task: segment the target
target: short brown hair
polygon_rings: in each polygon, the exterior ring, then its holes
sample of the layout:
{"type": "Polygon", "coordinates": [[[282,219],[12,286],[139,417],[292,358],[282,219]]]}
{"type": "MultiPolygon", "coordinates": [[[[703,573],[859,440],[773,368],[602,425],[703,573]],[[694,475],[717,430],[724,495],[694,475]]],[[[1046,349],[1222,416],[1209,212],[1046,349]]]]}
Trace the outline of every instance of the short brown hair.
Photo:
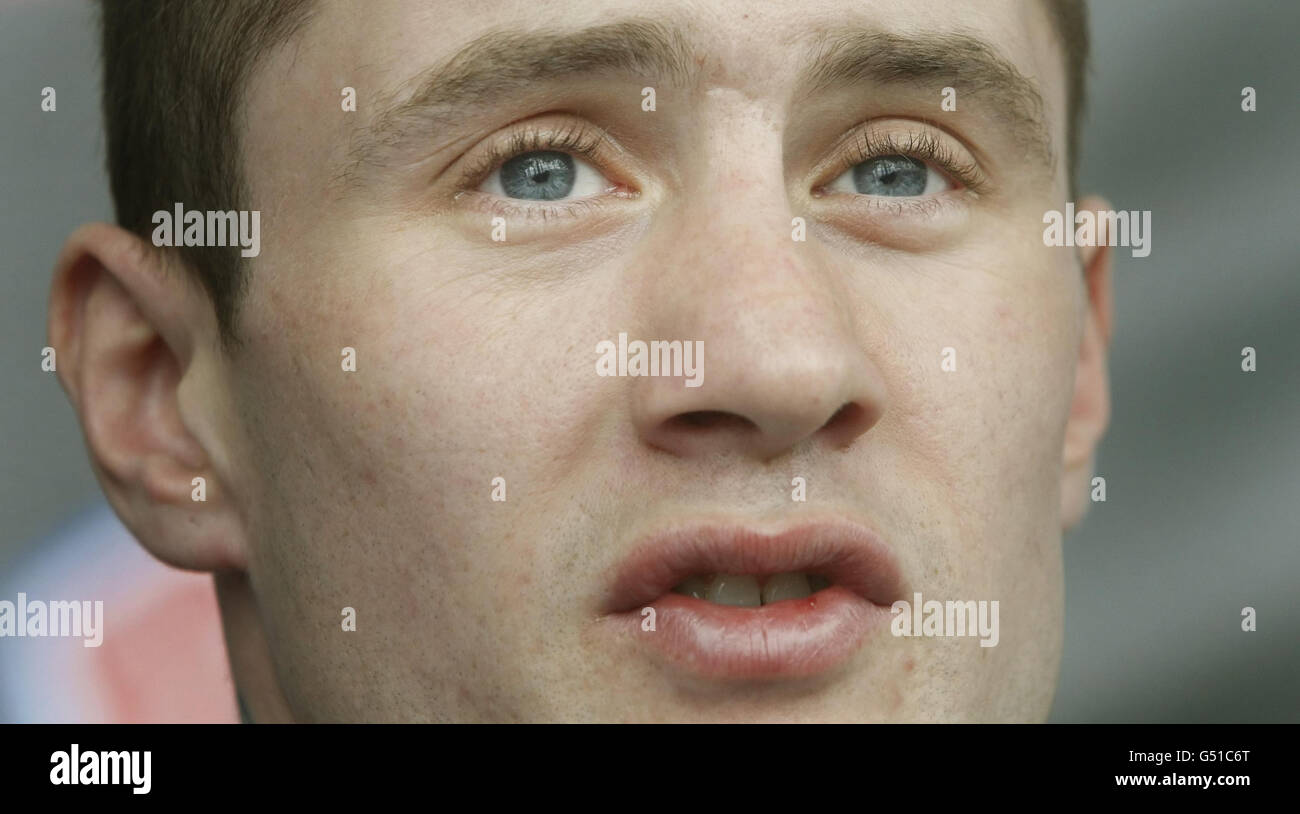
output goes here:
{"type": "Polygon", "coordinates": [[[1062,47],[1065,59],[1065,73],[1067,84],[1067,161],[1070,195],[1075,195],[1077,171],[1080,155],[1079,142],[1086,102],[1086,81],[1089,62],[1090,44],[1086,0],[1047,0],[1049,16],[1062,47]]]}
{"type": "MultiPolygon", "coordinates": [[[[199,211],[243,209],[247,197],[240,161],[240,138],[245,84],[262,55],[293,37],[311,17],[314,0],[104,0],[101,5],[104,82],[103,99],[110,183],[118,224],[142,237],[152,233],[152,213],[177,201],[199,211]]],[[[1063,48],[1068,87],[1067,140],[1070,184],[1073,191],[1089,47],[1085,0],[1046,0],[1049,16],[1063,48]]],[[[197,275],[213,303],[224,345],[236,347],[235,318],[246,280],[238,247],[179,247],[180,257],[197,275]]]]}
{"type": "MultiPolygon", "coordinates": [[[[244,87],[259,57],[290,38],[308,20],[313,0],[215,0],[104,0],[101,5],[104,82],[103,97],[109,175],[117,221],[122,227],[145,237],[152,232],[152,213],[180,201],[190,210],[243,210],[246,192],[239,160],[244,87]]],[[[234,320],[245,277],[238,246],[232,247],[179,247],[181,259],[197,274],[213,303],[224,343],[235,344],[234,320]]]]}

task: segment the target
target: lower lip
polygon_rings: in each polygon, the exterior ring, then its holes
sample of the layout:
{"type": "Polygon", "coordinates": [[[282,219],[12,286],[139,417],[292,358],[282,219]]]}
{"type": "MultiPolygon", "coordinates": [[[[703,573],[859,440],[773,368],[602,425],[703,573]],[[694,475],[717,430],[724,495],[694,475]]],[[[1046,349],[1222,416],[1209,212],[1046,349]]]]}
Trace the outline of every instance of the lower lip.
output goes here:
{"type": "Polygon", "coordinates": [[[646,606],[654,610],[654,630],[646,630],[650,615],[639,609],[607,617],[608,622],[648,646],[673,665],[697,676],[713,679],[781,679],[819,676],[843,664],[861,645],[866,635],[889,622],[891,609],[876,605],[844,587],[832,586],[809,597],[750,608],[727,606],[670,592],[646,606]]]}

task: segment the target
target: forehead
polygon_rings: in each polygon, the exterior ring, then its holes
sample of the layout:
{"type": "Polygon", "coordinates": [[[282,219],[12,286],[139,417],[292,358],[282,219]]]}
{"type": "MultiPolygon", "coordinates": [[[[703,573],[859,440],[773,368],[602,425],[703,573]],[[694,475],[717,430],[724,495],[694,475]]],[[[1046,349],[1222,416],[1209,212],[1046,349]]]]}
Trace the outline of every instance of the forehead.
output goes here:
{"type": "Polygon", "coordinates": [[[600,4],[573,0],[484,0],[472,4],[413,0],[379,0],[364,4],[322,4],[314,30],[306,34],[329,46],[326,53],[341,62],[374,71],[370,78],[401,79],[384,75],[389,68],[414,67],[453,53],[461,46],[490,31],[565,29],[577,30],[632,19],[654,20],[680,28],[701,46],[699,55],[710,69],[753,85],[779,84],[782,77],[764,69],[790,68],[816,34],[850,26],[904,34],[970,33],[992,43],[1035,78],[1041,56],[1051,63],[1058,57],[1044,3],[1039,0],[982,0],[973,3],[950,0],[817,0],[795,4],[754,2],[750,0],[718,0],[705,4],[667,0],[604,0],[600,4]]]}

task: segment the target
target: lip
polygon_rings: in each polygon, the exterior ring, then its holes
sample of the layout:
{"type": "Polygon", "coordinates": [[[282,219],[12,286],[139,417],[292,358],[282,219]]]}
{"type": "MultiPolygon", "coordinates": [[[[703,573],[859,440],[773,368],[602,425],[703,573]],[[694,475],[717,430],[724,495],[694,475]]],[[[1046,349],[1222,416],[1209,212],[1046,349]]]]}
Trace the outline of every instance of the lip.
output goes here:
{"type": "Polygon", "coordinates": [[[708,679],[804,678],[824,674],[845,663],[869,635],[889,622],[892,603],[905,595],[898,561],[877,534],[863,526],[850,523],[814,523],[772,533],[737,526],[706,525],[676,529],[640,540],[618,569],[603,606],[602,622],[684,672],[708,679]],[[764,576],[785,572],[819,573],[830,580],[831,586],[809,597],[750,608],[726,606],[671,592],[673,587],[690,575],[716,573],[764,576]],[[644,608],[654,609],[655,630],[643,630],[644,608]]]}

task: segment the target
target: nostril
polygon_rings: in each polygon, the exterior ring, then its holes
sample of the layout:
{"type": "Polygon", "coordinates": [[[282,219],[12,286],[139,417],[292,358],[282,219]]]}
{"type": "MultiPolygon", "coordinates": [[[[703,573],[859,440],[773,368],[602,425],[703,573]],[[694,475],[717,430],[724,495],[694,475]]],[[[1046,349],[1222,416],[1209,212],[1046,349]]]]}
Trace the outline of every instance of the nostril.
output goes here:
{"type": "Polygon", "coordinates": [[[827,422],[825,426],[828,428],[833,428],[839,424],[844,423],[851,423],[862,419],[863,409],[858,405],[850,402],[843,405],[827,422]]]}
{"type": "Polygon", "coordinates": [[[693,411],[680,414],[672,418],[669,423],[680,428],[689,429],[693,428],[706,429],[713,429],[725,427],[732,427],[742,429],[753,429],[756,425],[744,417],[724,411],[693,411]]]}
{"type": "Polygon", "coordinates": [[[829,435],[849,441],[861,434],[863,426],[873,423],[869,412],[862,404],[855,402],[848,402],[841,406],[821,428],[829,435]]]}

